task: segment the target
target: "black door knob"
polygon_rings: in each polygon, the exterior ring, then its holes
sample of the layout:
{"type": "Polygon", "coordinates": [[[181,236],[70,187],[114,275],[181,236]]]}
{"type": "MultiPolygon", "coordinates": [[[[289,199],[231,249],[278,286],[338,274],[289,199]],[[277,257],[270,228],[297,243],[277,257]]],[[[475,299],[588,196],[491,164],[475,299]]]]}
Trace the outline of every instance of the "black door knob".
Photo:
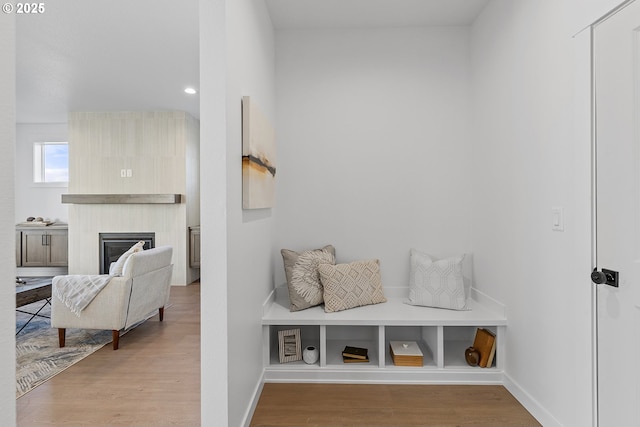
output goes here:
{"type": "Polygon", "coordinates": [[[605,274],[605,273],[594,270],[591,274],[591,280],[596,284],[602,284],[607,283],[607,278],[605,274]]]}
{"type": "Polygon", "coordinates": [[[619,287],[619,272],[603,268],[601,272],[598,272],[596,267],[591,274],[591,280],[596,284],[605,284],[614,287],[619,287]]]}

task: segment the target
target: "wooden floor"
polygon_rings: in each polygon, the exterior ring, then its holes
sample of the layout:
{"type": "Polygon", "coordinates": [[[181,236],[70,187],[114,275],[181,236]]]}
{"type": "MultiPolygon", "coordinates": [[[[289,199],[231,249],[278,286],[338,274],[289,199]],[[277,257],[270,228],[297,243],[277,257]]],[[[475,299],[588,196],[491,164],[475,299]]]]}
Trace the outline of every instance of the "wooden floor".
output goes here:
{"type": "Polygon", "coordinates": [[[200,284],[193,284],[186,287],[172,287],[170,305],[165,311],[163,323],[159,322],[157,315],[120,337],[120,349],[114,352],[110,344],[16,400],[17,410],[17,427],[36,426],[90,426],[95,427],[118,426],[150,426],[157,427],[170,426],[191,427],[200,426],[200,284]]]}
{"type": "MultiPolygon", "coordinates": [[[[200,426],[200,284],[194,284],[187,287],[171,287],[171,306],[165,310],[165,322],[159,323],[157,315],[121,337],[119,350],[115,351],[108,345],[17,400],[17,427],[46,426],[100,427],[115,426],[140,427],[145,426],[162,427],[166,426],[193,427],[200,426]]],[[[265,384],[251,424],[252,427],[309,426],[323,427],[352,426],[472,426],[495,427],[540,426],[533,417],[501,386],[340,385],[317,384],[265,384]]]]}
{"type": "Polygon", "coordinates": [[[251,423],[251,427],[312,426],[318,427],[361,426],[375,427],[382,426],[433,426],[498,427],[541,426],[503,386],[415,385],[280,384],[269,383],[265,385],[251,423]]]}

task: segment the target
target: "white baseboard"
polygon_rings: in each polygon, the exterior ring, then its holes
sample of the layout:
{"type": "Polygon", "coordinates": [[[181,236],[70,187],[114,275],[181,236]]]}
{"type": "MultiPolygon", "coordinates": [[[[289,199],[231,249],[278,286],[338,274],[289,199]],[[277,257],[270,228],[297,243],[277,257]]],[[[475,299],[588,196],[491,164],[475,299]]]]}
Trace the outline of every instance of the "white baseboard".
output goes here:
{"type": "Polygon", "coordinates": [[[241,425],[244,427],[249,427],[252,420],[253,415],[257,406],[264,384],[264,370],[259,379],[255,388],[251,399],[251,403],[247,409],[243,418],[241,425]]]}
{"type": "Polygon", "coordinates": [[[523,389],[508,375],[504,373],[504,386],[544,427],[563,427],[563,425],[556,419],[528,393],[523,389]]]}
{"type": "Polygon", "coordinates": [[[362,384],[467,384],[503,384],[503,372],[495,368],[485,369],[427,369],[417,370],[413,368],[391,367],[390,369],[370,368],[352,369],[324,367],[311,367],[301,366],[300,369],[290,369],[275,367],[266,367],[263,373],[263,382],[276,383],[339,383],[362,384]]]}

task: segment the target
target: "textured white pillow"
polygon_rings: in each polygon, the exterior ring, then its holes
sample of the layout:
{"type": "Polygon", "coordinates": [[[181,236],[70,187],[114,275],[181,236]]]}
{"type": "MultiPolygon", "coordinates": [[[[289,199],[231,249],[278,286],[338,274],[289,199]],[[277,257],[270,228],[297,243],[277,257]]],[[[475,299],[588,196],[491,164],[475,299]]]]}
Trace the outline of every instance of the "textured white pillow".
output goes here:
{"type": "Polygon", "coordinates": [[[411,249],[410,254],[410,281],[409,304],[457,310],[468,310],[462,270],[462,263],[464,255],[439,260],[425,253],[411,249]]]}
{"type": "Polygon", "coordinates": [[[113,263],[110,269],[110,275],[115,276],[122,276],[124,270],[125,264],[130,256],[135,252],[143,251],[144,241],[139,241],[119,257],[117,261],[113,263]]]}
{"type": "Polygon", "coordinates": [[[334,312],[362,306],[386,302],[381,281],[379,259],[352,262],[347,264],[319,264],[318,269],[324,290],[323,295],[325,306],[325,312],[334,312]]]}

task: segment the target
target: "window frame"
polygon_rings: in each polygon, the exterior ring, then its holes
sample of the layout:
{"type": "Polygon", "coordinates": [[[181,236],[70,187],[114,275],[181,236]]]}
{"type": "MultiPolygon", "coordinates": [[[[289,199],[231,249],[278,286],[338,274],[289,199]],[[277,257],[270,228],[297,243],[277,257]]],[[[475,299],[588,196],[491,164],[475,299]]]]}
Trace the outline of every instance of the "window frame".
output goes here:
{"type": "MultiPolygon", "coordinates": [[[[45,181],[45,170],[46,166],[45,157],[45,147],[48,145],[63,145],[67,146],[67,156],[68,154],[68,141],[37,141],[33,143],[32,182],[32,186],[43,187],[69,187],[68,176],[66,181],[45,181]]],[[[68,158],[67,160],[67,174],[68,172],[68,158]]]]}

